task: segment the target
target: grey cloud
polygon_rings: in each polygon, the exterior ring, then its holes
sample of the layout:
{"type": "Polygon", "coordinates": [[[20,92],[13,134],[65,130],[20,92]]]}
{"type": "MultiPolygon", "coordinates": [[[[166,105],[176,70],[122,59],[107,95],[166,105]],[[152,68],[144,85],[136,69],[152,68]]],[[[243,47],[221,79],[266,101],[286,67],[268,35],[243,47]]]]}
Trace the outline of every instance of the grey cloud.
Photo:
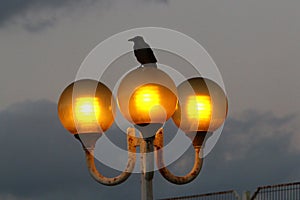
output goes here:
{"type": "Polygon", "coordinates": [[[27,30],[31,32],[37,32],[41,30],[44,30],[45,28],[53,26],[57,20],[58,19],[52,18],[51,19],[47,19],[41,20],[35,23],[25,22],[23,23],[23,27],[27,30]]]}
{"type": "MultiPolygon", "coordinates": [[[[56,0],[51,1],[49,0],[24,0],[26,1],[18,0],[7,0],[1,2],[0,13],[0,24],[2,25],[6,23],[12,18],[17,15],[24,14],[22,13],[28,9],[36,8],[34,9],[41,9],[45,7],[56,8],[70,4],[73,1],[69,0],[62,1],[56,0]]],[[[75,2],[78,0],[74,1],[75,2]]]]}
{"type": "MultiPolygon", "coordinates": [[[[53,26],[60,16],[55,15],[55,10],[63,8],[74,8],[79,7],[83,8],[87,5],[89,6],[99,3],[101,4],[101,7],[106,6],[111,4],[112,2],[108,0],[103,0],[99,1],[95,0],[23,0],[25,1],[19,0],[5,0],[1,2],[0,11],[0,28],[14,23],[20,23],[23,28],[31,32],[36,32],[44,29],[45,28],[53,26]],[[39,18],[36,13],[46,11],[51,13],[47,13],[47,18],[39,18]],[[28,19],[28,11],[32,15],[28,19]],[[38,18],[33,20],[32,18],[38,18]]],[[[148,3],[167,3],[167,0],[144,0],[141,2],[148,3]]],[[[129,1],[127,3],[135,3],[129,1]]],[[[113,1],[116,3],[118,1],[113,1]]]]}
{"type": "Polygon", "coordinates": [[[225,128],[224,133],[232,137],[227,137],[227,142],[229,146],[228,150],[226,151],[227,157],[230,161],[230,157],[243,159],[244,155],[252,154],[255,152],[262,152],[260,151],[276,148],[277,151],[288,152],[293,139],[294,134],[290,128],[291,124],[297,119],[297,115],[293,114],[281,117],[277,117],[270,112],[265,112],[261,113],[253,110],[249,110],[244,112],[240,115],[240,119],[232,119],[228,120],[228,124],[225,128]],[[281,144],[280,147],[276,145],[281,144]]]}
{"type": "Polygon", "coordinates": [[[53,12],[57,9],[67,7],[73,6],[77,4],[81,5],[81,3],[85,2],[85,4],[90,4],[94,2],[94,0],[89,1],[77,0],[62,0],[64,1],[56,0],[24,0],[26,1],[18,0],[6,0],[1,2],[0,11],[0,27],[2,27],[14,23],[20,23],[26,30],[35,32],[45,28],[53,25],[57,18],[55,15],[51,15],[51,13],[46,14],[49,16],[40,19],[37,15],[38,12],[42,12],[47,9],[53,12]],[[32,17],[27,17],[28,13],[31,13],[32,17]],[[38,18],[33,20],[34,17],[38,18]]]}
{"type": "MultiPolygon", "coordinates": [[[[13,105],[0,113],[0,133],[1,137],[0,144],[1,149],[0,156],[2,161],[0,165],[0,197],[17,200],[60,199],[118,199],[140,199],[140,174],[134,174],[123,184],[112,187],[102,186],[93,181],[86,170],[84,155],[78,142],[61,126],[56,113],[56,104],[48,101],[38,101],[36,102],[25,102],[13,105]]],[[[300,179],[300,171],[297,167],[300,163],[300,152],[292,152],[286,151],[294,134],[287,129],[296,116],[277,117],[270,113],[261,113],[254,111],[248,111],[236,118],[231,117],[227,120],[224,131],[214,149],[205,159],[202,171],[197,179],[191,183],[183,186],[179,186],[168,183],[156,171],[154,181],[154,192],[155,198],[160,198],[196,194],[229,189],[236,189],[240,191],[248,189],[252,190],[259,185],[280,183],[300,179]]],[[[192,148],[169,168],[178,175],[185,172],[192,166],[192,148]],[[178,170],[179,167],[186,170],[178,170]]],[[[118,173],[99,163],[98,167],[106,176],[112,176],[118,173]]],[[[115,132],[115,127],[108,134],[112,140],[119,140],[120,134],[115,132]]],[[[171,129],[167,129],[165,134],[172,133],[171,129]]],[[[124,145],[119,141],[115,142],[119,145],[124,145]]],[[[123,134],[121,141],[125,138],[123,134]]]]}
{"type": "Polygon", "coordinates": [[[79,162],[74,155],[80,155],[79,149],[76,146],[75,141],[70,140],[70,136],[64,133],[62,128],[57,121],[55,113],[56,106],[45,101],[40,102],[32,103],[27,102],[20,105],[14,105],[9,109],[1,113],[0,117],[2,126],[0,143],[3,149],[1,157],[5,162],[1,163],[0,170],[1,181],[0,184],[1,192],[25,197],[45,193],[50,190],[63,187],[67,188],[78,185],[73,179],[74,167],[83,169],[84,163],[79,162]],[[67,177],[71,180],[70,185],[63,185],[66,181],[61,177],[67,177]]]}

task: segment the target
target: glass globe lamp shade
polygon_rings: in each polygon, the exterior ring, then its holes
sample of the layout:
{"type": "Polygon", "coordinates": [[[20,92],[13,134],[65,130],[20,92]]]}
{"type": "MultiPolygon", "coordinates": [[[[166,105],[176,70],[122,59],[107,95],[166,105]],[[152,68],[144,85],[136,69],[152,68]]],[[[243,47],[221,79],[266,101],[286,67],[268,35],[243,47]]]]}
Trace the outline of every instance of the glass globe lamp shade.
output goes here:
{"type": "Polygon", "coordinates": [[[59,118],[62,124],[67,130],[73,134],[90,133],[101,133],[107,130],[112,124],[114,120],[114,103],[111,92],[109,88],[103,84],[95,80],[90,80],[86,79],[77,81],[71,84],[64,90],[59,99],[58,106],[58,112],[59,118]]]}
{"type": "Polygon", "coordinates": [[[123,79],[120,84],[118,89],[117,96],[118,105],[122,114],[127,120],[136,125],[158,124],[162,124],[171,117],[175,110],[177,102],[177,90],[175,85],[172,79],[164,72],[154,67],[148,67],[140,67],[128,73],[123,79]]]}
{"type": "Polygon", "coordinates": [[[177,127],[181,128],[185,133],[194,132],[212,132],[219,128],[224,122],[227,115],[228,105],[227,98],[222,88],[217,84],[213,81],[208,79],[199,77],[190,79],[180,84],[177,89],[179,102],[175,111],[172,118],[177,127]]]}

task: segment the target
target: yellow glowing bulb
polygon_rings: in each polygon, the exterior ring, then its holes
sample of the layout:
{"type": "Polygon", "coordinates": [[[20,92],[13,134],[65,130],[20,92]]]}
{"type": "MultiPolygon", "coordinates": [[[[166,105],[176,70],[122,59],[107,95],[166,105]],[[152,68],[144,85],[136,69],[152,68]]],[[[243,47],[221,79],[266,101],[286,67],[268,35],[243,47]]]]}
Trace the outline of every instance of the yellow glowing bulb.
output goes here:
{"type": "Polygon", "coordinates": [[[100,115],[100,102],[98,98],[94,97],[80,97],[82,98],[77,98],[75,101],[75,109],[74,116],[77,128],[82,131],[87,131],[93,127],[99,127],[98,122],[100,115]]]}
{"type": "Polygon", "coordinates": [[[114,120],[114,108],[115,103],[111,92],[109,88],[103,84],[95,80],[83,79],[72,83],[64,90],[59,99],[58,106],[58,113],[60,120],[62,124],[67,130],[73,134],[96,133],[102,133],[109,129],[112,124],[114,120]]]}
{"type": "Polygon", "coordinates": [[[75,108],[75,116],[77,120],[82,121],[90,122],[91,121],[97,121],[98,116],[99,118],[100,110],[99,99],[94,97],[95,98],[89,97],[83,97],[76,99],[75,108]]]}
{"type": "Polygon", "coordinates": [[[178,91],[179,103],[174,114],[173,114],[172,118],[177,127],[188,133],[196,131],[213,132],[219,128],[223,124],[227,114],[227,98],[222,88],[217,84],[215,82],[205,78],[198,77],[196,78],[192,78],[185,81],[178,86],[178,91]]]}
{"type": "Polygon", "coordinates": [[[211,101],[209,96],[195,95],[197,96],[192,96],[188,97],[187,104],[187,110],[186,108],[188,118],[189,118],[192,120],[199,120],[201,124],[202,123],[209,123],[211,119],[212,107],[211,101]]]}
{"type": "Polygon", "coordinates": [[[134,101],[137,102],[133,105],[135,105],[137,110],[141,112],[148,112],[155,106],[160,105],[160,99],[157,86],[149,85],[145,85],[137,90],[134,95],[134,101]]]}
{"type": "Polygon", "coordinates": [[[133,70],[126,75],[121,82],[117,92],[118,104],[121,112],[124,117],[129,121],[134,124],[138,125],[145,124],[162,124],[166,122],[172,115],[175,111],[177,100],[177,91],[176,86],[172,79],[163,71],[153,67],[140,67],[134,70],[133,70]]]}

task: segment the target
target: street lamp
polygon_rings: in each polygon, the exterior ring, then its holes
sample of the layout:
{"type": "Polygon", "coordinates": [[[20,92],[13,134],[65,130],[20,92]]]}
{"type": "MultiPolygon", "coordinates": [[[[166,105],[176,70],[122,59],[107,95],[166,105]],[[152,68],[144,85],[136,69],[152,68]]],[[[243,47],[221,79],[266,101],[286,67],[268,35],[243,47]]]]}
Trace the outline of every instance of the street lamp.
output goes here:
{"type": "Polygon", "coordinates": [[[152,181],[154,173],[154,152],[156,155],[156,161],[160,174],[169,181],[176,184],[184,184],[190,182],[198,176],[202,166],[202,161],[201,152],[205,136],[212,133],[222,125],[227,115],[227,99],[223,90],[214,82],[205,78],[193,78],[185,81],[176,87],[172,79],[163,71],[151,66],[149,67],[140,67],[129,72],[121,81],[117,93],[117,104],[115,101],[111,91],[103,84],[94,80],[80,80],[73,83],[66,88],[61,95],[58,104],[58,114],[63,126],[77,138],[81,143],[86,154],[86,160],[89,171],[92,177],[98,182],[105,185],[116,185],[125,181],[130,175],[134,168],[136,160],[136,148],[140,146],[141,162],[142,186],[142,200],[148,200],[153,199],[152,181]],[[119,108],[121,114],[135,127],[128,127],[127,133],[128,162],[124,171],[115,177],[109,178],[104,176],[96,169],[94,161],[94,153],[95,143],[101,136],[113,124],[116,108],[119,108]],[[195,153],[195,159],[193,168],[186,176],[176,176],[171,173],[164,164],[163,153],[163,125],[170,117],[174,121],[175,125],[184,132],[192,140],[195,153]],[[136,135],[136,130],[138,130],[139,135],[136,135]]]}

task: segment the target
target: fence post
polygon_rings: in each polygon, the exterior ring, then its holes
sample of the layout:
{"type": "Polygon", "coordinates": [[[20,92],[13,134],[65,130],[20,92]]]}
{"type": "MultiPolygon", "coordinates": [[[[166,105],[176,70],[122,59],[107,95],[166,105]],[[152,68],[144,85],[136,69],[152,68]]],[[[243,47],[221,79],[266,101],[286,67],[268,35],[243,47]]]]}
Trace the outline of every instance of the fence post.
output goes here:
{"type": "Polygon", "coordinates": [[[250,197],[250,193],[251,192],[248,191],[244,192],[244,193],[242,197],[242,200],[250,200],[251,196],[250,197]]]}

